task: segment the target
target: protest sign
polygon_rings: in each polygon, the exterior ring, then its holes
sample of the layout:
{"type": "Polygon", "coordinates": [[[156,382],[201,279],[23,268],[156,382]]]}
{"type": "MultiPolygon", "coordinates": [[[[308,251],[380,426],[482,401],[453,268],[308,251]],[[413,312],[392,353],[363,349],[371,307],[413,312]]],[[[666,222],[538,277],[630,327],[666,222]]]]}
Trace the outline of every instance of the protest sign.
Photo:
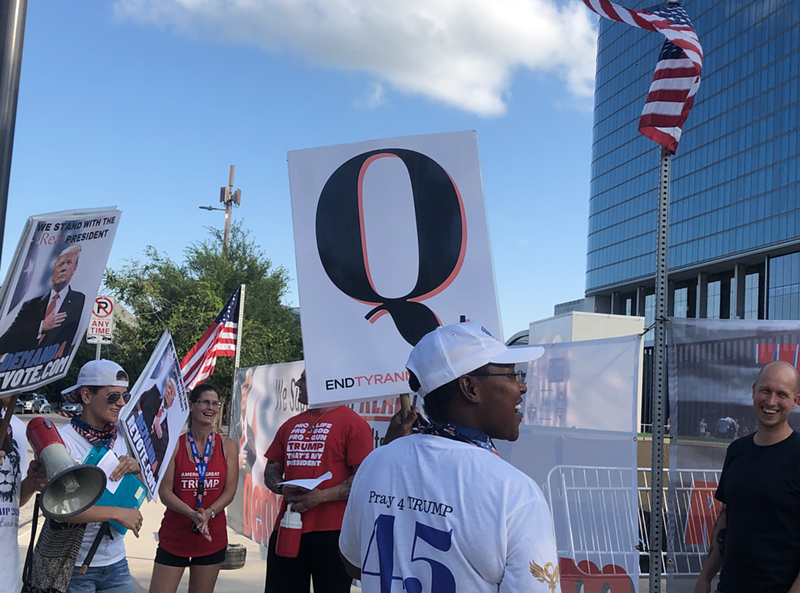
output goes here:
{"type": "Polygon", "coordinates": [[[148,363],[131,390],[132,398],[120,413],[120,425],[139,463],[143,482],[147,486],[149,499],[157,499],[158,489],[189,413],[187,395],[180,368],[180,363],[170,333],[165,331],[158,343],[148,363]]]}
{"type": "Polygon", "coordinates": [[[475,131],[379,140],[288,153],[299,292],[310,405],[323,405],[391,396],[406,390],[407,372],[404,365],[413,344],[437,326],[459,322],[462,317],[479,322],[501,340],[499,318],[475,131]]]}
{"type": "MultiPolygon", "coordinates": [[[[266,461],[264,455],[282,423],[308,408],[298,402],[299,389],[295,386],[304,368],[304,362],[297,362],[237,369],[234,382],[229,436],[237,442],[239,449],[239,483],[235,498],[226,510],[228,525],[237,532],[266,547],[279,509],[277,496],[264,485],[263,477],[266,461]]],[[[381,445],[391,416],[401,409],[398,396],[378,401],[363,401],[350,406],[371,425],[374,447],[381,445]]]]}
{"type": "Polygon", "coordinates": [[[0,291],[0,396],[32,390],[65,376],[88,324],[94,300],[100,285],[121,214],[117,209],[108,208],[53,213],[34,216],[27,220],[4,283],[0,291]]]}

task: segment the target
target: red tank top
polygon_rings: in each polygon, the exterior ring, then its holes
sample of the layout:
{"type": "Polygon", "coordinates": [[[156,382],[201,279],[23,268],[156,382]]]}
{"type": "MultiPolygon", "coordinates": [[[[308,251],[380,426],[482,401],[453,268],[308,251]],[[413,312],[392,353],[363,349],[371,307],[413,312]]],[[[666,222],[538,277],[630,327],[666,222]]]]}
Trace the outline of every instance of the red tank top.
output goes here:
{"type": "MultiPolygon", "coordinates": [[[[212,538],[210,542],[203,536],[192,531],[192,519],[168,508],[165,512],[158,535],[160,546],[169,553],[183,557],[198,557],[215,553],[227,546],[227,531],[225,513],[221,510],[209,524],[209,531],[212,538]]],[[[173,482],[173,492],[182,501],[194,509],[196,504],[198,473],[194,460],[187,452],[187,439],[185,434],[180,436],[175,463],[175,472],[173,482]]],[[[205,480],[204,494],[202,503],[204,508],[208,508],[221,494],[226,481],[227,465],[223,455],[223,439],[219,434],[215,434],[214,450],[209,459],[205,480]]],[[[198,454],[203,455],[202,447],[198,454]]]]}

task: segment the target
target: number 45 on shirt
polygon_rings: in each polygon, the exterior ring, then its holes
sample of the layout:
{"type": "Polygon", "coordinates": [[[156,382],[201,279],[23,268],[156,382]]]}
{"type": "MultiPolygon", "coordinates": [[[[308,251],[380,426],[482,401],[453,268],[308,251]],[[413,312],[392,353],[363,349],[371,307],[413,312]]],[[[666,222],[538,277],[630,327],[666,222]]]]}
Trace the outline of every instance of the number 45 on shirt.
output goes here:
{"type": "MultiPolygon", "coordinates": [[[[424,593],[421,581],[415,577],[402,578],[394,575],[394,516],[386,515],[379,515],[374,524],[373,530],[362,567],[362,581],[365,576],[380,577],[380,593],[391,593],[392,580],[402,581],[407,593],[424,593]],[[367,564],[373,549],[373,543],[376,547],[378,558],[378,573],[366,570],[367,564]]],[[[417,545],[420,541],[439,551],[448,552],[451,547],[452,530],[447,532],[416,522],[410,562],[424,562],[428,564],[431,572],[431,589],[437,593],[455,593],[456,589],[455,580],[450,570],[440,562],[417,554],[417,545]]]]}

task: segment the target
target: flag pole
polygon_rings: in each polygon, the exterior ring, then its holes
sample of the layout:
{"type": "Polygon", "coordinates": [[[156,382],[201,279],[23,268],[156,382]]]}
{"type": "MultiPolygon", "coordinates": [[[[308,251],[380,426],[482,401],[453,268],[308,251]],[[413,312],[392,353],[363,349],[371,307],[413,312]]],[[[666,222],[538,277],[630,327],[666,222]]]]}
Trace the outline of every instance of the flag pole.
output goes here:
{"type": "Polygon", "coordinates": [[[663,482],[664,457],[665,398],[667,376],[666,369],[666,323],[668,287],[667,278],[668,264],[667,260],[670,192],[670,173],[672,153],[666,147],[661,147],[659,174],[655,296],[654,375],[654,395],[652,419],[652,465],[650,507],[650,527],[649,531],[650,553],[649,588],[650,593],[657,593],[661,592],[663,515],[664,509],[663,482]]]}
{"type": "MultiPolygon", "coordinates": [[[[240,364],[240,356],[243,327],[243,318],[246,284],[240,284],[239,309],[239,313],[237,323],[236,343],[235,352],[231,391],[231,397],[230,401],[232,402],[236,379],[237,371],[240,364]]],[[[230,436],[230,429],[232,424],[229,417],[228,428],[228,436],[230,436]]],[[[231,410],[229,405],[229,415],[231,410]]],[[[221,414],[220,416],[220,424],[221,422],[221,414]]]]}

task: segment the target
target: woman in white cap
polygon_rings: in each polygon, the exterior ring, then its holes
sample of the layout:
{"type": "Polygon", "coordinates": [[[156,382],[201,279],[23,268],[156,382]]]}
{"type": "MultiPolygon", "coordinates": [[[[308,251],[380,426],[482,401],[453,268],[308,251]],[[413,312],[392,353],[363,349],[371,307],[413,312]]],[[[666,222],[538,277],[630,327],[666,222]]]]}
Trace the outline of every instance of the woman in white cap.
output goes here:
{"type": "MultiPolygon", "coordinates": [[[[73,416],[70,423],[58,430],[71,457],[78,463],[83,463],[95,444],[100,443],[116,455],[119,463],[109,476],[110,481],[118,481],[126,474],[139,472],[138,462],[129,454],[125,440],[119,432],[118,424],[120,411],[130,398],[127,373],[117,363],[107,360],[92,360],[81,368],[76,385],[62,392],[69,403],[82,403],[83,409],[81,416],[73,416]]],[[[64,520],[68,523],[87,523],[67,593],[134,593],[134,588],[129,569],[122,535],[109,526],[101,531],[103,524],[112,520],[133,531],[136,538],[142,523],[142,514],[136,509],[95,505],[83,512],[64,520]],[[79,573],[94,542],[99,538],[98,545],[85,574],[79,573]]]]}

